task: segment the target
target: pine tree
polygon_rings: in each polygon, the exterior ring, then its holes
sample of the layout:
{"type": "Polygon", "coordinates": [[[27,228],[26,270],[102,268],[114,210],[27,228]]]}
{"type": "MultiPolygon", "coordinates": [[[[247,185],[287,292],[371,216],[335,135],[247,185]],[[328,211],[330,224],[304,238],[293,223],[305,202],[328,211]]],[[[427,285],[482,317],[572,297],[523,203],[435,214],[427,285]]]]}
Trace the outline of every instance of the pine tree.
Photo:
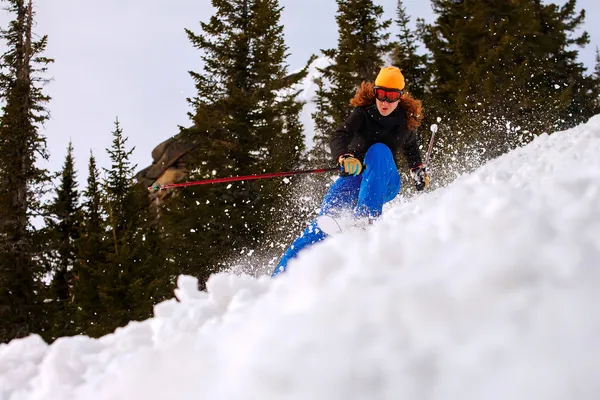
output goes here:
{"type": "Polygon", "coordinates": [[[430,70],[428,67],[428,59],[427,55],[418,55],[418,40],[416,32],[413,32],[409,25],[410,23],[410,17],[407,13],[402,0],[398,0],[396,13],[397,17],[395,21],[398,26],[400,31],[397,37],[397,41],[394,45],[392,56],[392,60],[394,65],[400,68],[406,80],[406,88],[416,99],[423,99],[426,94],[430,77],[430,70]]]}
{"type": "Polygon", "coordinates": [[[595,65],[595,77],[598,79],[600,79],[600,50],[597,46],[596,50],[595,65]]]}
{"type": "MultiPolygon", "coordinates": [[[[173,297],[173,292],[176,287],[176,278],[179,272],[173,268],[173,258],[172,251],[167,245],[165,228],[155,222],[155,212],[153,208],[144,207],[140,211],[139,234],[135,239],[137,259],[134,272],[131,276],[131,282],[128,292],[128,298],[131,303],[136,305],[136,311],[131,314],[130,319],[135,320],[143,320],[152,315],[153,307],[160,302],[173,297]]],[[[136,201],[141,204],[146,199],[146,192],[142,190],[135,190],[136,201]]]]}
{"type": "Polygon", "coordinates": [[[31,217],[42,212],[40,201],[44,184],[49,182],[48,172],[36,165],[37,161],[47,159],[45,138],[38,132],[38,126],[48,117],[44,106],[50,98],[42,92],[43,74],[51,60],[43,56],[48,39],[45,35],[35,40],[32,30],[34,14],[31,0],[27,3],[23,0],[6,0],[9,4],[7,10],[16,16],[7,29],[0,30],[0,36],[6,43],[6,51],[2,57],[0,65],[0,96],[2,100],[2,114],[0,123],[0,197],[0,342],[41,330],[43,324],[37,294],[42,292],[39,250],[36,246],[37,232],[31,228],[31,217]]]}
{"type": "Polygon", "coordinates": [[[435,76],[432,89],[432,102],[453,125],[455,145],[462,148],[478,143],[485,147],[487,158],[494,157],[531,138],[531,133],[551,132],[576,122],[574,104],[582,105],[589,101],[576,86],[586,82],[580,67],[575,60],[578,51],[566,51],[570,45],[584,45],[587,41],[587,33],[571,39],[571,35],[583,21],[584,13],[575,14],[575,0],[570,1],[560,8],[553,4],[543,5],[537,0],[501,1],[450,3],[444,0],[432,0],[433,9],[438,16],[435,24],[423,27],[424,40],[433,57],[435,76]]]}
{"type": "Polygon", "coordinates": [[[106,231],[106,219],[103,214],[102,207],[101,179],[94,155],[90,152],[88,171],[87,185],[83,195],[84,200],[82,210],[83,215],[79,238],[77,242],[78,257],[73,272],[72,292],[76,333],[97,337],[109,331],[101,325],[101,316],[104,309],[100,296],[99,287],[103,282],[107,259],[110,248],[106,231]]]}
{"type": "Polygon", "coordinates": [[[56,191],[56,197],[49,207],[49,214],[46,218],[46,228],[51,239],[47,249],[51,263],[51,273],[52,277],[49,296],[51,307],[52,322],[50,335],[53,340],[60,336],[71,335],[75,333],[75,327],[72,323],[72,310],[70,306],[71,298],[72,275],[77,259],[77,248],[76,244],[79,238],[82,217],[79,202],[79,193],[77,189],[77,179],[74,164],[72,142],[68,146],[66,158],[61,174],[60,184],[56,191]]]}
{"type": "Polygon", "coordinates": [[[172,288],[167,287],[174,279],[167,264],[162,237],[156,232],[149,230],[153,220],[150,216],[151,210],[146,203],[147,195],[146,189],[134,184],[134,171],[136,167],[128,160],[135,148],[127,149],[127,140],[117,119],[111,148],[107,149],[112,167],[105,169],[106,177],[103,183],[103,207],[107,216],[107,228],[106,259],[100,276],[97,265],[88,265],[87,275],[96,281],[92,286],[96,287],[100,303],[98,319],[98,326],[91,329],[93,334],[111,332],[117,327],[122,326],[133,320],[144,320],[152,315],[152,306],[165,298],[167,292],[172,292],[172,288]]]}
{"type": "Polygon", "coordinates": [[[104,191],[106,195],[106,200],[105,205],[107,209],[114,250],[114,254],[120,254],[121,246],[125,246],[127,241],[124,237],[129,232],[129,228],[132,222],[132,214],[128,212],[132,210],[132,197],[133,177],[136,166],[132,166],[129,159],[135,148],[127,150],[126,145],[127,139],[124,135],[117,118],[115,122],[115,131],[113,131],[113,138],[112,147],[107,150],[111,163],[111,169],[104,169],[107,176],[104,183],[104,191]]]}
{"type": "Polygon", "coordinates": [[[590,41],[588,32],[579,32],[585,21],[585,10],[576,11],[576,0],[570,0],[560,7],[555,4],[542,5],[540,0],[534,0],[536,11],[539,15],[541,29],[543,36],[541,57],[545,55],[547,62],[539,69],[543,69],[546,80],[546,84],[550,83],[550,92],[559,92],[561,105],[558,121],[553,126],[554,130],[569,128],[585,121],[600,111],[595,104],[599,94],[593,76],[587,75],[586,70],[582,62],[578,61],[579,52],[578,48],[584,48],[590,41]]]}
{"type": "Polygon", "coordinates": [[[112,164],[109,169],[104,169],[106,177],[103,183],[104,201],[103,205],[107,215],[107,228],[109,251],[102,281],[98,284],[98,291],[103,303],[103,314],[101,318],[103,326],[113,329],[128,323],[136,305],[129,301],[128,292],[131,281],[130,276],[136,268],[135,240],[139,223],[138,206],[135,202],[134,185],[133,179],[136,166],[132,166],[129,159],[135,148],[127,149],[127,139],[124,135],[117,118],[115,122],[112,145],[107,151],[112,164]]]}
{"type": "Polygon", "coordinates": [[[330,157],[321,160],[322,154],[329,154],[328,143],[330,134],[341,124],[351,111],[350,100],[362,81],[373,81],[384,63],[383,59],[392,48],[393,44],[388,43],[389,35],[386,31],[391,24],[392,20],[382,20],[383,8],[374,4],[372,0],[336,0],[338,5],[336,17],[339,35],[337,48],[321,51],[331,61],[330,65],[319,70],[322,75],[317,81],[319,89],[316,94],[317,109],[313,116],[315,123],[315,145],[312,154],[315,164],[321,164],[331,161],[330,157]]]}
{"type": "MultiPolygon", "coordinates": [[[[600,51],[598,47],[596,48],[595,71],[594,76],[596,84],[595,89],[597,93],[600,93],[600,51]]],[[[596,107],[600,107],[600,96],[599,94],[596,98],[596,107]]]]}
{"type": "MultiPolygon", "coordinates": [[[[308,65],[297,73],[288,74],[286,61],[287,53],[280,21],[281,9],[277,0],[212,0],[215,13],[208,23],[201,23],[202,35],[187,31],[190,40],[195,47],[203,51],[204,71],[200,73],[190,72],[196,83],[197,96],[189,101],[194,110],[189,114],[195,126],[183,131],[184,136],[197,145],[197,158],[192,164],[189,179],[252,174],[292,169],[298,166],[304,145],[299,115],[302,105],[295,100],[298,92],[295,86],[307,73],[308,65]]],[[[279,200],[287,197],[287,187],[277,180],[240,182],[232,184],[190,188],[184,191],[162,211],[162,223],[173,242],[168,245],[174,252],[179,271],[195,274],[202,281],[229,256],[247,252],[260,243],[275,213],[279,200]]]]}

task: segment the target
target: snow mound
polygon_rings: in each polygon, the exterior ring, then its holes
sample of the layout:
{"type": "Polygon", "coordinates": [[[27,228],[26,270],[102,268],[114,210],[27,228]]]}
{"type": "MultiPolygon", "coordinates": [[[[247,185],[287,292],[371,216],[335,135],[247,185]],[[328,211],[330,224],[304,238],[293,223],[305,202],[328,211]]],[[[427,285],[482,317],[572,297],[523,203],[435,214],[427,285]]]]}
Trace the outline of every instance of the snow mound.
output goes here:
{"type": "Polygon", "coordinates": [[[447,187],[392,206],[369,231],[340,234],[312,247],[289,265],[289,271],[275,279],[219,274],[210,277],[207,292],[198,292],[194,278],[180,276],[175,299],[157,305],[154,318],[128,326],[98,340],[85,337],[63,338],[49,346],[35,335],[0,346],[0,400],[128,399],[324,399],[499,399],[600,399],[600,314],[596,313],[600,293],[600,115],[588,122],[571,130],[541,136],[528,145],[492,161],[471,174],[461,177],[447,187]]]}

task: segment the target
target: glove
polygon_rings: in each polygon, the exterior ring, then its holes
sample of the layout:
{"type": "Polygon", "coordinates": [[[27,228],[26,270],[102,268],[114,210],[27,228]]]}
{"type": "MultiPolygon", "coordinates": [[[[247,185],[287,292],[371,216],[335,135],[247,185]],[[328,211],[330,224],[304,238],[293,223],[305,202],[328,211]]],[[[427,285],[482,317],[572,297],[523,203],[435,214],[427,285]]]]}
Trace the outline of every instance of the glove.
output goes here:
{"type": "Polygon", "coordinates": [[[342,167],[344,172],[351,175],[356,176],[360,174],[362,170],[362,163],[351,154],[344,154],[339,157],[338,160],[339,165],[342,167]]]}
{"type": "Polygon", "coordinates": [[[425,167],[422,164],[417,167],[410,169],[410,174],[413,179],[415,183],[415,187],[417,191],[421,191],[425,189],[429,186],[430,178],[425,167]]]}

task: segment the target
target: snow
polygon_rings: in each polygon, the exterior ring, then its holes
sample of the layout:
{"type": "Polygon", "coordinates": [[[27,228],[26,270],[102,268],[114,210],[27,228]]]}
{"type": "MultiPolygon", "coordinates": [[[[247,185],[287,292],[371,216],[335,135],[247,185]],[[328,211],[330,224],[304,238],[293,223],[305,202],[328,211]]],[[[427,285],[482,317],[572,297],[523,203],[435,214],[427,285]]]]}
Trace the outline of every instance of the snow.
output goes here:
{"type": "Polygon", "coordinates": [[[597,311],[600,295],[600,115],[589,122],[567,131],[541,136],[528,145],[492,161],[446,187],[386,207],[385,217],[366,231],[356,231],[334,236],[308,250],[289,265],[289,271],[275,279],[218,273],[209,279],[207,292],[199,292],[194,278],[180,276],[175,299],[156,305],[154,318],[128,326],[97,340],[84,337],[62,338],[49,346],[35,335],[0,346],[0,400],[217,399],[430,399],[512,399],[600,399],[600,315],[597,311]]]}
{"type": "Polygon", "coordinates": [[[314,146],[314,138],[315,134],[314,129],[314,123],[312,115],[316,110],[316,104],[315,102],[318,86],[314,81],[322,75],[317,69],[323,69],[331,64],[331,60],[326,57],[318,57],[310,65],[308,69],[307,76],[293,89],[301,90],[297,100],[305,103],[300,116],[300,120],[304,128],[304,144],[307,152],[311,150],[314,146]]]}

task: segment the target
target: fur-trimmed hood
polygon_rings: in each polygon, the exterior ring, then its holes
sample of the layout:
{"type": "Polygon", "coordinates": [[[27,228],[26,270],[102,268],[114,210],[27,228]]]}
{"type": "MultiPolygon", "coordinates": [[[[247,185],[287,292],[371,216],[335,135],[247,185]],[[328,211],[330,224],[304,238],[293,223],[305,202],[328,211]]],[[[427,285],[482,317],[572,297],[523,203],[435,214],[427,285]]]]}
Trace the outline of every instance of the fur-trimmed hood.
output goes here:
{"type": "MultiPolygon", "coordinates": [[[[413,98],[409,93],[404,93],[399,102],[399,106],[405,110],[406,114],[406,119],[407,129],[413,131],[421,124],[423,117],[421,101],[413,98]]],[[[354,97],[351,99],[350,104],[355,107],[367,106],[375,104],[376,101],[374,91],[374,84],[371,82],[362,82],[354,97]]]]}

